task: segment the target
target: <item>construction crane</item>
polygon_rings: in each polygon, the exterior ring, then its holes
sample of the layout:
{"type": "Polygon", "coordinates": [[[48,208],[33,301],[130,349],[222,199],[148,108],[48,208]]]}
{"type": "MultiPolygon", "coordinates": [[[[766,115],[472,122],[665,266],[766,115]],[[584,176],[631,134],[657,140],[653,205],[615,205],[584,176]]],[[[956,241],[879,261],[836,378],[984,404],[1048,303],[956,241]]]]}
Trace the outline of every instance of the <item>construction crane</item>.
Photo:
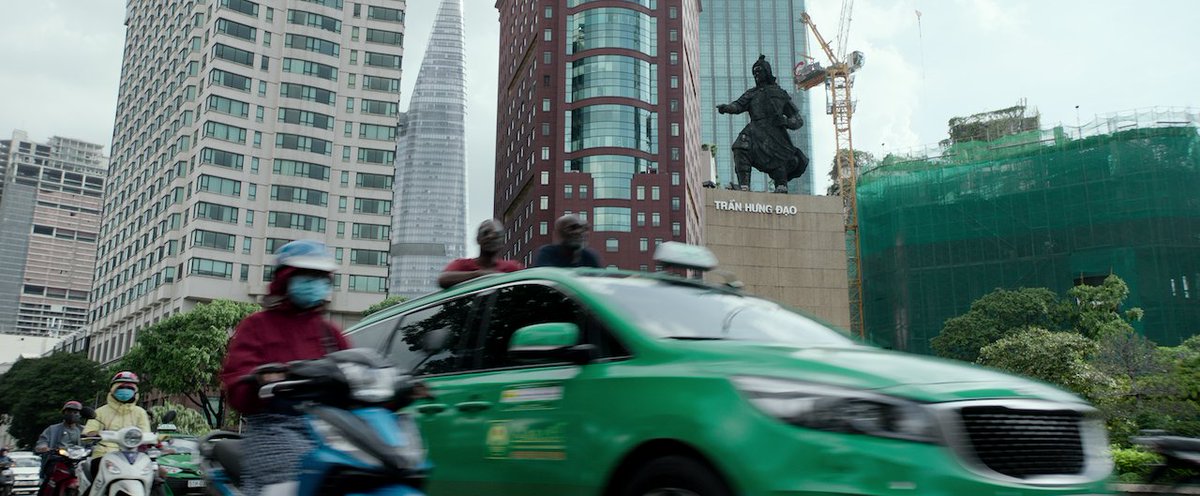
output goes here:
{"type": "Polygon", "coordinates": [[[852,99],[853,75],[863,64],[863,53],[856,51],[846,56],[846,45],[853,0],[843,1],[838,37],[838,53],[834,50],[820,33],[808,14],[803,12],[801,20],[811,31],[828,58],[829,66],[823,69],[818,62],[798,65],[794,71],[796,87],[801,90],[808,90],[824,83],[827,93],[826,113],[832,116],[836,138],[835,168],[841,197],[844,203],[845,227],[847,246],[851,332],[865,338],[863,306],[862,278],[856,188],[857,178],[851,127],[855,104],[852,99]]]}

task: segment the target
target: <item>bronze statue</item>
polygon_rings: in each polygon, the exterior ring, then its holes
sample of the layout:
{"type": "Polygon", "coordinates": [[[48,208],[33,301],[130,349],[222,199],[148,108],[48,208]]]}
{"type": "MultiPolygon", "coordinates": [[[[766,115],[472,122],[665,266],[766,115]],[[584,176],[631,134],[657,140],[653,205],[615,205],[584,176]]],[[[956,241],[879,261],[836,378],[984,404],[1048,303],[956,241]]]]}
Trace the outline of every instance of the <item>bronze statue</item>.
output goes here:
{"type": "Polygon", "coordinates": [[[732,146],[737,183],[736,188],[749,191],[751,167],[767,174],[775,184],[775,193],[788,193],[787,182],[799,177],[806,171],[809,159],[803,152],[792,144],[788,131],[802,128],[804,122],[788,93],[779,86],[770,66],[763,54],[753,65],[752,72],[757,86],[748,90],[734,102],[716,106],[720,114],[738,114],[749,112],[751,121],[741,132],[732,146]]]}

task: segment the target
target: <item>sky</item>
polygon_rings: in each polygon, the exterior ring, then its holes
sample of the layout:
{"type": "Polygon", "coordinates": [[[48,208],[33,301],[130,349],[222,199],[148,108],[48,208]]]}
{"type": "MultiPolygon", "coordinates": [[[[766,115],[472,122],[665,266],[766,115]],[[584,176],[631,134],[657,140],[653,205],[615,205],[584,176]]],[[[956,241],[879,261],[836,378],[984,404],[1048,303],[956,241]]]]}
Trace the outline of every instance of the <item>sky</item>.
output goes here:
{"type": "MultiPolygon", "coordinates": [[[[849,49],[864,52],[866,62],[855,78],[854,147],[879,155],[935,143],[946,137],[949,118],[1012,106],[1022,99],[1041,112],[1043,125],[1086,123],[1107,113],[1154,107],[1200,107],[1200,67],[1187,52],[1200,44],[1200,2],[1186,0],[855,0],[849,28],[849,49]]],[[[123,44],[124,0],[40,0],[8,3],[0,20],[0,46],[5,48],[0,77],[0,136],[21,128],[38,141],[57,135],[110,144],[123,44]]],[[[499,25],[494,0],[465,0],[467,51],[468,230],[491,216],[499,25]]],[[[406,107],[439,1],[408,0],[402,105],[406,107]]],[[[832,123],[823,112],[825,97],[818,86],[812,95],[814,112],[809,121],[814,138],[811,174],[818,174],[816,191],[824,191],[834,150],[832,123]]],[[[826,39],[836,39],[841,1],[809,0],[808,10],[826,39]]],[[[819,50],[810,56],[825,61],[819,50]]]]}

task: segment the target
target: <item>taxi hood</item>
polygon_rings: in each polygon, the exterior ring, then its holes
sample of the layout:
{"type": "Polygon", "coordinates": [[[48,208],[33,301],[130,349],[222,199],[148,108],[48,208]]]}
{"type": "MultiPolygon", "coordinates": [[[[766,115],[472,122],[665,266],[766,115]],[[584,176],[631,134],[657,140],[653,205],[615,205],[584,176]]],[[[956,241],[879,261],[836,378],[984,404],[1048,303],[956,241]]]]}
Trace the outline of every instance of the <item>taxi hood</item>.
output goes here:
{"type": "Polygon", "coordinates": [[[871,391],[929,403],[981,399],[1011,398],[1034,399],[1084,404],[1082,399],[1055,386],[968,363],[892,351],[865,346],[825,347],[796,347],[724,340],[706,341],[674,341],[672,347],[696,362],[697,374],[717,374],[729,376],[761,376],[871,391]]]}

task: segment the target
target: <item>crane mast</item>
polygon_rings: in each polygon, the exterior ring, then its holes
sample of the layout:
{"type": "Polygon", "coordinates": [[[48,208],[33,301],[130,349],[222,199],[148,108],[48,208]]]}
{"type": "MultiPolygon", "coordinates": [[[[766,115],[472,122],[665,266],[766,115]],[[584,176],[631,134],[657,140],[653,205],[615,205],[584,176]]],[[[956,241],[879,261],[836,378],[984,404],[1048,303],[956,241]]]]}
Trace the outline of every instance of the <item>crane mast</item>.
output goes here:
{"type": "MultiPolygon", "coordinates": [[[[830,61],[828,68],[822,69],[816,63],[814,68],[795,71],[797,89],[806,90],[824,83],[828,96],[826,111],[833,119],[836,146],[835,165],[840,193],[843,200],[847,249],[847,263],[849,286],[850,322],[851,332],[865,339],[860,244],[857,201],[857,177],[852,135],[852,121],[854,110],[854,102],[852,98],[853,74],[862,64],[862,55],[858,52],[852,53],[848,61],[844,55],[839,56],[820,33],[808,13],[803,13],[802,20],[809,28],[830,61]]],[[[841,33],[848,31],[850,0],[843,4],[841,33]]],[[[845,41],[844,34],[839,34],[839,49],[844,53],[845,41]]]]}

